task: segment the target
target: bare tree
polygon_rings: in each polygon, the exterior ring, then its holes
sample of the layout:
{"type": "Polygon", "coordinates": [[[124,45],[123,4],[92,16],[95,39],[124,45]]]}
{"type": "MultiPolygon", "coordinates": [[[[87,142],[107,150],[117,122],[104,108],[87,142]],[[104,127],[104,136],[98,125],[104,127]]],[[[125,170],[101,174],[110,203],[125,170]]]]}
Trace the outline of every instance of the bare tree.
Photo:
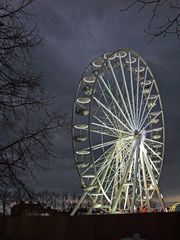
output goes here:
{"type": "MultiPolygon", "coordinates": [[[[52,191],[46,190],[42,190],[44,191],[39,192],[34,195],[34,201],[38,202],[44,207],[49,207],[52,209],[54,209],[66,214],[70,213],[78,202],[78,201],[81,197],[81,193],[76,193],[66,192],[60,193],[52,191]]],[[[81,205],[81,207],[80,211],[85,211],[83,210],[88,209],[91,203],[91,201],[90,199],[86,199],[81,205]]]]}
{"type": "Polygon", "coordinates": [[[175,35],[179,40],[180,36],[180,1],[178,0],[129,0],[126,8],[125,8],[120,11],[127,11],[131,8],[137,6],[139,11],[146,10],[144,9],[151,10],[146,12],[149,14],[149,20],[148,25],[145,30],[145,32],[146,32],[154,37],[162,36],[166,37],[168,35],[175,35]]]}
{"type": "Polygon", "coordinates": [[[41,205],[46,207],[49,206],[49,200],[50,196],[49,195],[49,191],[45,190],[40,192],[39,192],[35,194],[35,196],[34,200],[40,203],[41,205]]]}
{"type": "Polygon", "coordinates": [[[53,191],[54,192],[51,192],[50,207],[53,209],[60,209],[62,204],[61,197],[62,196],[58,193],[53,191]]]}
{"type": "Polygon", "coordinates": [[[52,209],[56,209],[58,210],[62,208],[62,195],[59,193],[53,191],[43,190],[43,191],[36,193],[34,197],[34,200],[40,203],[41,203],[42,206],[47,207],[51,207],[52,209]]]}
{"type": "Polygon", "coordinates": [[[0,0],[0,137],[0,184],[5,184],[9,183],[26,188],[21,177],[25,172],[29,172],[34,164],[38,164],[38,160],[40,159],[54,156],[52,139],[54,131],[60,127],[64,127],[66,122],[66,115],[49,110],[53,108],[51,99],[43,88],[42,78],[40,74],[36,71],[34,57],[34,53],[41,42],[38,29],[37,24],[33,22],[33,16],[29,10],[34,0],[0,0]]]}
{"type": "Polygon", "coordinates": [[[31,201],[33,196],[33,194],[30,189],[24,191],[20,185],[20,188],[15,188],[14,185],[8,183],[6,184],[5,185],[4,183],[0,185],[0,213],[1,211],[3,215],[6,215],[10,213],[10,210],[12,206],[15,202],[18,203],[22,202],[23,201],[31,201]]]}
{"type": "Polygon", "coordinates": [[[2,211],[1,211],[4,216],[7,214],[8,209],[10,202],[11,204],[12,199],[12,195],[13,193],[12,188],[8,187],[8,186],[3,184],[3,185],[0,186],[0,209],[2,209],[2,211]]]}

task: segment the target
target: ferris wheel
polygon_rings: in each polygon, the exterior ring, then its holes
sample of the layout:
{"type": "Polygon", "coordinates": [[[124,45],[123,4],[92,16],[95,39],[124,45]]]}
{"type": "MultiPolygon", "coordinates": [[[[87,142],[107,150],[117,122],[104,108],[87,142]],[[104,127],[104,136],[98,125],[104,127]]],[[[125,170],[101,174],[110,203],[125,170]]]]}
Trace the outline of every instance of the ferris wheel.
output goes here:
{"type": "Polygon", "coordinates": [[[165,134],[163,110],[159,91],[154,77],[149,67],[143,58],[135,52],[129,49],[121,49],[112,53],[107,53],[91,62],[81,77],[74,102],[72,131],[75,162],[79,175],[83,192],[82,196],[71,214],[74,215],[85,198],[89,199],[90,205],[88,213],[100,211],[106,213],[131,212],[135,212],[137,208],[147,208],[147,211],[151,211],[152,207],[151,203],[154,195],[158,198],[163,210],[165,208],[163,197],[159,190],[158,183],[163,161],[165,134]]]}

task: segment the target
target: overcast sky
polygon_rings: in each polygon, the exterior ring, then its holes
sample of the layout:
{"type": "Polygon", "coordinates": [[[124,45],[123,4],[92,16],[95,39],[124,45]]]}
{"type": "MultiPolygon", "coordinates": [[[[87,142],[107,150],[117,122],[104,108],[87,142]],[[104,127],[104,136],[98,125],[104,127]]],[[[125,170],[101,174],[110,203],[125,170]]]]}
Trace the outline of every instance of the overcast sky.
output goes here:
{"type": "MultiPolygon", "coordinates": [[[[45,82],[45,86],[50,94],[55,96],[56,106],[71,115],[73,99],[81,74],[89,63],[95,58],[106,52],[114,51],[120,48],[129,48],[133,49],[141,55],[148,62],[151,69],[155,76],[161,95],[164,108],[166,132],[166,145],[164,162],[160,181],[161,193],[170,200],[180,195],[180,156],[179,152],[180,144],[180,112],[179,108],[180,98],[180,42],[175,37],[163,38],[159,38],[150,43],[150,36],[145,33],[144,29],[148,23],[147,12],[143,11],[139,13],[134,9],[127,12],[120,12],[120,9],[124,7],[124,1],[106,0],[50,0],[37,0],[34,9],[37,16],[41,36],[45,39],[44,46],[37,52],[37,63],[41,70],[46,73],[45,82]]],[[[55,141],[56,150],[60,157],[52,162],[46,171],[38,171],[37,176],[37,182],[32,185],[37,189],[48,189],[61,192],[70,191],[80,191],[79,180],[75,167],[72,153],[71,136],[64,134],[57,134],[55,141]]]]}

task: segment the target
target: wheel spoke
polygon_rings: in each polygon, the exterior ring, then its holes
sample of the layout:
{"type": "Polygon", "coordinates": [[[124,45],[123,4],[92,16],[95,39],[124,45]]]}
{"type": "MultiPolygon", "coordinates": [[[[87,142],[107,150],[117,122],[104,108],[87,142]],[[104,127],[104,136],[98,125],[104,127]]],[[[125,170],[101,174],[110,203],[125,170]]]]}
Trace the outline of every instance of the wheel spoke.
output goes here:
{"type": "MultiPolygon", "coordinates": [[[[125,142],[119,150],[117,154],[116,152],[114,155],[114,153],[109,156],[108,161],[110,160],[111,161],[121,152],[125,149],[126,149],[127,145],[131,143],[130,142],[133,141],[131,140],[128,142],[125,142]]],[[[103,169],[97,171],[99,172],[100,174],[100,171],[103,169]]],[[[115,150],[114,151],[115,153],[115,150]]],[[[103,162],[103,164],[104,164],[104,163],[103,162]]]]}
{"type": "MultiPolygon", "coordinates": [[[[102,125],[97,123],[92,123],[92,125],[98,126],[104,128],[114,131],[116,131],[118,133],[124,133],[129,135],[133,135],[129,133],[129,132],[118,129],[113,128],[106,125],[102,125]]],[[[118,135],[117,134],[117,136],[118,136],[118,135]]]]}
{"type": "Polygon", "coordinates": [[[141,209],[143,206],[143,194],[142,189],[141,176],[141,170],[140,172],[141,168],[140,165],[141,167],[140,163],[141,165],[141,159],[140,162],[138,172],[138,177],[139,187],[140,193],[138,194],[140,194],[139,198],[140,196],[141,209]]]}
{"type": "Polygon", "coordinates": [[[138,56],[138,66],[137,77],[137,81],[136,96],[136,117],[135,122],[137,123],[136,128],[138,126],[138,122],[139,118],[138,120],[138,114],[139,100],[139,71],[140,59],[138,56]]]}
{"type": "Polygon", "coordinates": [[[129,55],[129,59],[130,73],[130,79],[131,91],[132,105],[133,112],[134,118],[134,122],[136,128],[137,126],[137,125],[135,117],[135,108],[134,93],[133,81],[132,72],[132,65],[131,61],[132,63],[131,58],[131,54],[130,51],[128,55],[129,55]]]}
{"type": "MultiPolygon", "coordinates": [[[[82,173],[82,175],[86,173],[88,170],[94,166],[94,164],[98,164],[99,161],[103,159],[101,158],[105,158],[106,154],[110,151],[111,151],[114,146],[115,145],[112,146],[104,152],[102,152],[104,153],[100,155],[94,162],[94,163],[87,167],[82,173]]],[[[86,148],[85,151],[87,149],[88,150],[91,148],[86,148]]]]}
{"type": "MultiPolygon", "coordinates": [[[[108,190],[115,178],[119,173],[119,171],[121,167],[123,162],[121,162],[121,163],[113,176],[107,188],[106,187],[106,192],[108,190]]],[[[129,151],[128,149],[125,155],[126,156],[127,156],[131,153],[132,149],[132,143],[130,147],[129,146],[129,151]]],[[[120,151],[114,156],[115,159],[115,156],[119,155],[120,151]]]]}
{"type": "Polygon", "coordinates": [[[152,159],[148,156],[148,159],[151,164],[158,175],[160,174],[159,170],[157,168],[154,163],[152,159]]]}
{"type": "Polygon", "coordinates": [[[128,163],[124,172],[123,178],[121,184],[121,185],[115,197],[112,207],[111,211],[113,212],[111,213],[115,212],[117,207],[120,196],[125,182],[129,171],[129,169],[133,160],[133,157],[135,149],[136,142],[134,142],[134,143],[130,156],[129,154],[128,163]]]}
{"type": "Polygon", "coordinates": [[[164,144],[165,143],[161,142],[147,138],[145,138],[145,140],[150,141],[150,142],[159,144],[164,145],[164,144]]]}
{"type": "Polygon", "coordinates": [[[124,122],[123,122],[115,115],[105,106],[95,97],[93,97],[95,101],[96,101],[98,105],[100,105],[112,116],[119,122],[120,122],[122,126],[123,126],[130,132],[132,132],[132,128],[131,130],[129,127],[128,128],[124,122]]]}
{"type": "Polygon", "coordinates": [[[145,163],[147,167],[151,180],[154,186],[160,201],[163,208],[164,209],[165,209],[165,205],[163,199],[161,197],[158,185],[157,186],[157,182],[156,180],[153,172],[149,162],[145,153],[144,148],[143,149],[145,163]]]}
{"type": "Polygon", "coordinates": [[[116,76],[113,68],[110,61],[108,61],[108,63],[110,67],[113,77],[117,87],[119,93],[125,109],[128,117],[128,119],[131,123],[131,127],[133,127],[133,123],[131,118],[130,115],[130,114],[127,108],[123,95],[118,83],[117,78],[116,76]]]}
{"type": "MultiPolygon", "coordinates": [[[[122,75],[125,88],[126,94],[127,97],[130,110],[131,116],[132,122],[133,120],[133,111],[130,99],[130,95],[128,89],[125,75],[123,66],[122,61],[120,54],[119,55],[119,60],[120,62],[122,75]]],[[[134,121],[133,123],[133,124],[135,128],[134,121]]]]}
{"type": "Polygon", "coordinates": [[[161,160],[162,160],[162,156],[161,158],[150,146],[149,148],[149,145],[144,142],[144,143],[149,150],[161,160]]]}
{"type": "Polygon", "coordinates": [[[110,145],[114,144],[118,141],[117,140],[113,140],[113,141],[104,142],[100,144],[94,145],[90,148],[93,150],[96,150],[102,148],[102,147],[106,147],[110,145]]]}
{"type": "Polygon", "coordinates": [[[117,138],[117,136],[107,132],[101,131],[98,129],[91,129],[91,132],[94,133],[103,135],[111,137],[117,138]]]}
{"type": "Polygon", "coordinates": [[[155,128],[150,130],[146,130],[146,133],[150,133],[156,131],[160,131],[164,129],[163,127],[159,128],[155,128]]]}
{"type": "Polygon", "coordinates": [[[159,116],[162,112],[163,111],[158,111],[160,112],[156,114],[145,126],[146,127],[142,127],[145,129],[159,116]]]}
{"type": "Polygon", "coordinates": [[[140,148],[140,156],[141,166],[143,178],[144,188],[146,199],[147,207],[150,212],[149,194],[148,188],[147,184],[146,173],[144,161],[143,147],[141,143],[140,148]]]}
{"type": "MultiPolygon", "coordinates": [[[[107,107],[109,105],[110,107],[110,105],[105,95],[101,85],[100,82],[101,81],[97,81],[99,87],[101,91],[102,95],[104,98],[106,102],[107,107]]],[[[104,113],[104,110],[103,112],[106,116],[108,119],[112,124],[113,125],[117,128],[118,127],[117,122],[113,117],[112,121],[110,119],[107,115],[107,114],[104,113]],[[113,121],[113,123],[111,122],[113,121]]],[[[113,102],[112,100],[114,111],[117,117],[117,113],[113,102]]]]}
{"type": "MultiPolygon", "coordinates": [[[[117,129],[112,123],[110,128],[110,126],[106,124],[104,119],[100,120],[102,119],[98,119],[100,118],[94,115],[92,115],[99,123],[92,122],[92,125],[97,125],[98,123],[101,127],[105,128],[105,127],[110,130],[111,133],[117,137],[118,137],[117,129]]],[[[108,119],[108,117],[105,118],[108,119]]],[[[103,112],[105,113],[104,110],[103,112]]]]}
{"type": "Polygon", "coordinates": [[[100,76],[100,78],[105,87],[109,93],[112,99],[116,105],[117,107],[120,111],[122,115],[128,124],[132,131],[132,125],[131,124],[124,113],[124,112],[115,98],[113,94],[110,89],[109,89],[102,76],[100,76]]]}

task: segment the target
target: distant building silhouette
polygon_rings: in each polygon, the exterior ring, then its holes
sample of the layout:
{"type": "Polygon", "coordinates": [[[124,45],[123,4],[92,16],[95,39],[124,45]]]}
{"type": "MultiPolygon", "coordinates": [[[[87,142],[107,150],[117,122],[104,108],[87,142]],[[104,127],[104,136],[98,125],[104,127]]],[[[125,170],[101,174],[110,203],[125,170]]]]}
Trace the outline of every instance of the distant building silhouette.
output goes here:
{"type": "Polygon", "coordinates": [[[38,203],[34,203],[30,202],[26,203],[22,201],[21,202],[15,205],[11,208],[11,216],[53,216],[58,215],[59,212],[57,210],[53,209],[49,208],[51,207],[44,208],[42,204],[38,203]]]}

